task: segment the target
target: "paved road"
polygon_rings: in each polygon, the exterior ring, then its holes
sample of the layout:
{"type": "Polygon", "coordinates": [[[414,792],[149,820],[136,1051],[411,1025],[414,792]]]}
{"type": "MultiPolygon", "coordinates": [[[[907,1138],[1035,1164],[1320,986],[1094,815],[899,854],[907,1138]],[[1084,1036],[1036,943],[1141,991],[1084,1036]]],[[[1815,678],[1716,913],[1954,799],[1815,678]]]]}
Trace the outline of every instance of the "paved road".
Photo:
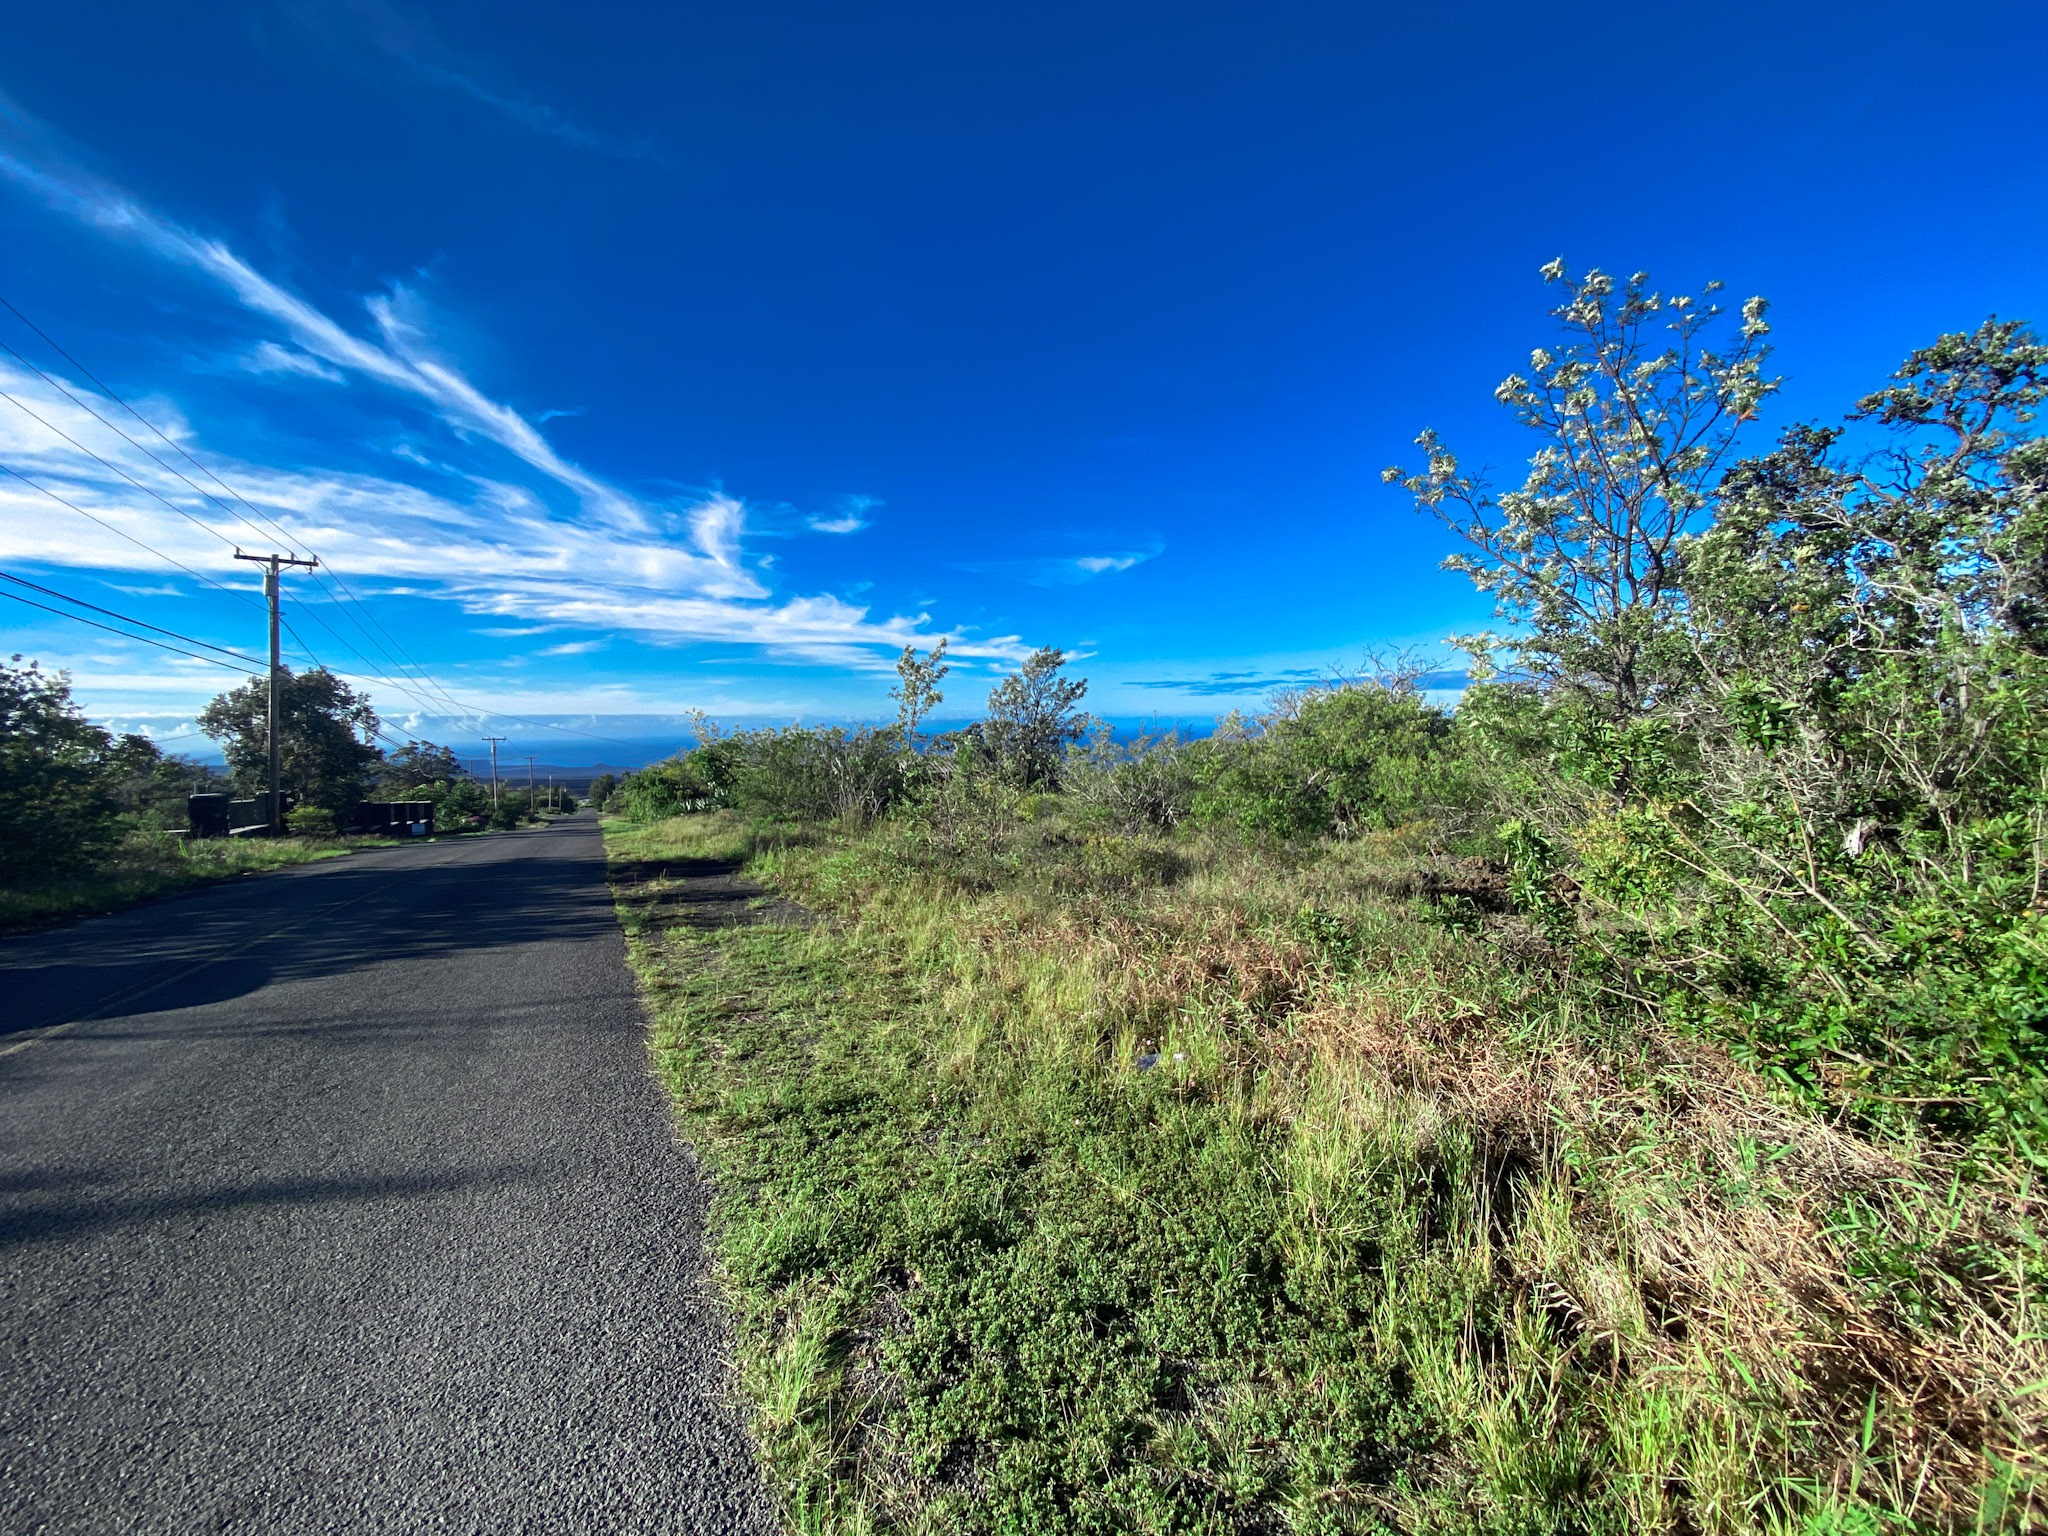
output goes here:
{"type": "Polygon", "coordinates": [[[741,1428],[721,1402],[722,1327],[703,1275],[704,1192],[648,1076],[641,1018],[606,889],[598,830],[587,816],[526,832],[366,853],[0,943],[0,1532],[15,1533],[383,1532],[765,1532],[772,1529],[741,1428]]]}

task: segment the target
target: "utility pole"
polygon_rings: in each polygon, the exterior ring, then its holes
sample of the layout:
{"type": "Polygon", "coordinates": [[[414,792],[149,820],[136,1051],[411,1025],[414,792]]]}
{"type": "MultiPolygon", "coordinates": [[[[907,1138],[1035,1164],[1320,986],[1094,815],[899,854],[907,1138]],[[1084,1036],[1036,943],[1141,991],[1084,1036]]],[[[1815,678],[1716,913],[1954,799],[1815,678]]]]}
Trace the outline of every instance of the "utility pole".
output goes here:
{"type": "Polygon", "coordinates": [[[497,752],[498,744],[509,739],[502,737],[481,738],[490,744],[492,777],[492,800],[494,812],[497,808],[499,799],[499,783],[497,767],[497,752]]]}
{"type": "Polygon", "coordinates": [[[233,558],[266,566],[264,588],[269,610],[269,656],[267,722],[268,774],[268,818],[271,835],[279,835],[283,829],[280,774],[280,689],[281,657],[280,635],[281,569],[287,567],[318,568],[318,557],[300,559],[290,554],[248,555],[236,546],[233,558]]]}
{"type": "Polygon", "coordinates": [[[529,814],[538,816],[539,810],[536,797],[534,766],[536,758],[529,755],[526,759],[529,765],[529,814]]]}

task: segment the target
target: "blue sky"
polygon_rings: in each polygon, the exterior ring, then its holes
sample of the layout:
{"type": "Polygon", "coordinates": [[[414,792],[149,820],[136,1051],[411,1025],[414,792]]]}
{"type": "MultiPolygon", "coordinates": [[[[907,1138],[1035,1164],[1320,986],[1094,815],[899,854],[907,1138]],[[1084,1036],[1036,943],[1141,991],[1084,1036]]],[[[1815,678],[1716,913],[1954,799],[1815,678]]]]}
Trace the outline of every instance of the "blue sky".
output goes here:
{"type": "MultiPolygon", "coordinates": [[[[287,585],[305,652],[364,679],[398,733],[478,734],[454,703],[572,725],[585,736],[506,727],[561,761],[624,755],[618,741],[659,738],[682,709],[768,719],[880,716],[900,645],[951,636],[950,715],[1037,643],[1075,650],[1102,713],[1203,718],[1386,645],[1430,645],[1488,619],[1463,579],[1436,569],[1448,538],[1377,477],[1425,425],[1511,481],[1528,452],[1490,393],[1548,335],[1542,262],[1649,271],[1668,289],[1769,295],[1785,388],[1763,426],[1834,415],[1931,336],[2001,314],[2048,318],[2041,68],[2048,13],[2031,4],[1627,6],[621,6],[248,3],[10,8],[0,34],[0,292],[73,360],[1,312],[0,459],[145,546],[0,475],[0,569],[174,631],[254,653],[263,625],[230,546],[284,533],[327,559],[363,607],[301,577],[287,585]],[[96,410],[220,498],[213,503],[92,418],[96,410]],[[111,402],[125,399],[218,484],[111,402]]],[[[191,748],[190,713],[232,675],[7,602],[0,645],[68,668],[93,715],[191,748]]]]}

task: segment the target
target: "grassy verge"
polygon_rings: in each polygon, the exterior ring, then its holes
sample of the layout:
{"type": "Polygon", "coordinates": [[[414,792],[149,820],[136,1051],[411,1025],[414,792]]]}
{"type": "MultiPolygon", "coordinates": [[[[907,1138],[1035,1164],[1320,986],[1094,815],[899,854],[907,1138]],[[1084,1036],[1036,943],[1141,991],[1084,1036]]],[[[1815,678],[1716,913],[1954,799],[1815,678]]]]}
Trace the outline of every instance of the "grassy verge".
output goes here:
{"type": "Polygon", "coordinates": [[[1590,998],[1530,934],[1462,931],[1381,890],[1385,851],[1352,845],[1288,860],[1232,845],[1109,837],[1045,820],[971,861],[914,825],[769,840],[728,817],[695,817],[640,828],[608,824],[623,922],[654,1014],[658,1065],[720,1187],[716,1247],[756,1430],[796,1531],[1852,1531],[2028,1528],[2037,1522],[2048,1355],[2032,1314],[2042,1256],[2026,1185],[1964,1185],[1934,1148],[1864,1142],[1780,1104],[1723,1056],[1590,998]],[[737,859],[824,919],[705,930],[663,895],[701,858],[737,859]]]}
{"type": "Polygon", "coordinates": [[[286,837],[214,839],[185,844],[168,839],[137,840],[125,847],[99,869],[0,888],[0,929],[113,911],[156,896],[212,880],[341,856],[361,848],[393,846],[400,840],[388,838],[312,839],[286,837]]]}

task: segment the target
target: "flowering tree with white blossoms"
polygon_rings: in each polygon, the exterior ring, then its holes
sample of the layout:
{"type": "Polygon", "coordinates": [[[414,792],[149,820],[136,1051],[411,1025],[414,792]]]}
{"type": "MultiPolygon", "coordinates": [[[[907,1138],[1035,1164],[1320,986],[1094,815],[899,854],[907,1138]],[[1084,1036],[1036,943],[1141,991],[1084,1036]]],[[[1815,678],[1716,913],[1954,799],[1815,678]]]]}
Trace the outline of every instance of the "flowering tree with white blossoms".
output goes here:
{"type": "Polygon", "coordinates": [[[1488,676],[1501,654],[1518,670],[1622,725],[1650,711],[1685,651],[1672,623],[1682,602],[1675,559],[1679,543],[1730,460],[1739,431],[1779,382],[1764,376],[1767,301],[1752,297],[1741,307],[1739,335],[1719,351],[1708,340],[1725,309],[1711,298],[1724,285],[1712,281],[1698,298],[1650,291],[1648,273],[1635,273],[1623,286],[1597,269],[1574,281],[1559,258],[1541,269],[1546,284],[1562,284],[1565,298],[1552,312],[1566,334],[1559,350],[1535,349],[1529,378],[1512,373],[1495,391],[1520,421],[1547,439],[1520,490],[1494,496],[1482,475],[1467,474],[1432,430],[1416,439],[1429,458],[1422,474],[1389,467],[1382,479],[1402,485],[1473,547],[1444,561],[1496,598],[1496,614],[1522,628],[1510,639],[1490,633],[1453,638],[1488,676]]]}

